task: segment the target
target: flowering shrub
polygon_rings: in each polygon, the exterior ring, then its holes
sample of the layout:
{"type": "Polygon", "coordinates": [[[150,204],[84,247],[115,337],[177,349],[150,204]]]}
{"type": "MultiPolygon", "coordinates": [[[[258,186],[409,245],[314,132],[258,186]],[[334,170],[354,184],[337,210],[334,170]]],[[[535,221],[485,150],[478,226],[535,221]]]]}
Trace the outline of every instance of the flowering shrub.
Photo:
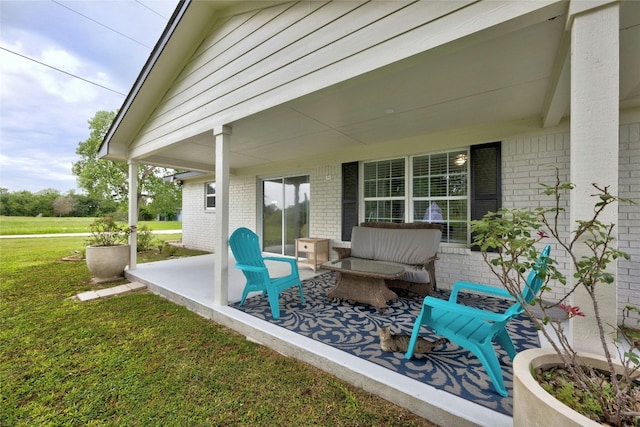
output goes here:
{"type": "Polygon", "coordinates": [[[89,229],[91,234],[89,238],[85,242],[87,246],[114,246],[128,243],[128,238],[130,231],[128,227],[118,225],[114,219],[110,217],[104,217],[102,218],[98,218],[89,225],[89,229]]]}
{"type": "Polygon", "coordinates": [[[580,308],[577,306],[565,305],[567,304],[560,303],[559,306],[566,313],[567,313],[568,318],[574,317],[575,316],[579,316],[584,317],[585,315],[584,313],[580,312],[580,308]]]}
{"type": "Polygon", "coordinates": [[[573,184],[561,182],[556,171],[556,183],[550,186],[543,184],[543,193],[555,200],[552,208],[519,209],[501,209],[497,212],[487,214],[483,219],[472,222],[471,229],[474,234],[474,244],[479,245],[486,263],[502,284],[517,299],[526,285],[526,273],[531,269],[535,269],[539,253],[535,245],[543,240],[551,239],[566,252],[575,273],[570,282],[558,269],[553,259],[547,260],[547,270],[537,272],[545,276],[545,284],[536,302],[543,314],[541,318],[537,318],[530,305],[523,307],[528,315],[545,336],[562,361],[562,372],[571,386],[562,390],[565,395],[569,389],[575,390],[575,395],[586,396],[591,403],[586,406],[593,407],[593,401],[597,409],[583,415],[615,426],[640,425],[640,386],[638,379],[640,366],[638,342],[629,339],[627,345],[618,347],[624,373],[615,375],[614,358],[609,347],[611,339],[605,330],[604,322],[601,318],[596,289],[600,286],[613,284],[615,278],[607,269],[608,265],[618,259],[629,259],[629,255],[617,249],[613,234],[614,224],[606,224],[600,221],[603,212],[614,203],[614,209],[618,202],[635,203],[610,194],[607,187],[593,185],[596,191],[593,216],[588,220],[577,220],[575,230],[565,239],[559,224],[562,211],[561,198],[574,188],[573,184]],[[604,382],[602,378],[602,373],[582,364],[566,333],[561,319],[553,320],[548,314],[549,309],[556,306],[563,310],[568,317],[585,316],[579,307],[571,306],[566,302],[578,288],[583,289],[591,301],[603,353],[610,367],[604,382]],[[543,303],[543,294],[550,290],[549,281],[556,281],[568,287],[564,297],[552,304],[543,303]]]}

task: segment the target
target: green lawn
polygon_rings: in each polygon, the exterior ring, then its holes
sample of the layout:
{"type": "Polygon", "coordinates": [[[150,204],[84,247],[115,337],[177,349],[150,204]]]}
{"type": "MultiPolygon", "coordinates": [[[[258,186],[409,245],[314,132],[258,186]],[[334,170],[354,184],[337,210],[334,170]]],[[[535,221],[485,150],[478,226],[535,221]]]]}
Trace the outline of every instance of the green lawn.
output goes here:
{"type": "MultiPolygon", "coordinates": [[[[93,222],[95,218],[73,218],[42,217],[38,218],[34,217],[22,217],[0,216],[0,235],[44,234],[75,233],[85,233],[89,231],[89,224],[93,222]]],[[[138,227],[145,225],[151,230],[182,230],[182,223],[175,221],[139,221],[138,227]]]]}
{"type": "Polygon", "coordinates": [[[307,365],[280,355],[164,299],[144,291],[81,303],[69,298],[80,292],[92,289],[89,272],[84,262],[66,262],[60,260],[82,246],[83,238],[0,239],[0,426],[56,426],[60,425],[119,426],[197,426],[206,425],[261,426],[334,425],[338,426],[381,425],[407,426],[430,424],[408,412],[307,365]]]}

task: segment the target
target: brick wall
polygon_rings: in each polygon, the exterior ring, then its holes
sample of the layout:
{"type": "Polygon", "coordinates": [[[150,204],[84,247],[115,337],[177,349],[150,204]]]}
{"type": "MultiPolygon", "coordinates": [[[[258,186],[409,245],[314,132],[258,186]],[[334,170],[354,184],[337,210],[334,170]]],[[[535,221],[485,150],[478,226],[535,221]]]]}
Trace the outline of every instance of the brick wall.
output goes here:
{"type": "MultiPolygon", "coordinates": [[[[521,137],[504,140],[502,146],[502,172],[503,206],[509,208],[529,208],[535,206],[552,206],[553,202],[549,197],[540,194],[540,183],[553,184],[557,166],[562,181],[570,181],[570,155],[569,148],[570,140],[569,131],[555,134],[521,137]]],[[[619,209],[618,232],[619,248],[631,255],[631,260],[619,260],[616,281],[617,285],[619,322],[625,305],[630,304],[640,307],[640,205],[620,204],[619,209]]],[[[463,248],[443,245],[440,249],[437,265],[438,287],[450,288],[455,281],[460,280],[476,281],[500,287],[498,280],[491,273],[479,253],[463,248]]],[[[636,123],[620,126],[620,159],[619,196],[640,202],[640,124],[636,123]]],[[[565,252],[556,245],[552,245],[552,254],[562,272],[568,275],[569,269],[568,260],[565,252]]],[[[557,283],[546,296],[551,299],[564,296],[565,288],[557,283]]],[[[560,217],[560,229],[567,238],[570,231],[568,213],[560,217]]],[[[568,197],[560,205],[568,209],[568,197]]]]}
{"type": "Polygon", "coordinates": [[[256,176],[244,177],[231,177],[230,181],[229,200],[230,206],[229,213],[229,227],[230,233],[238,227],[247,227],[257,232],[257,218],[258,206],[257,191],[258,185],[256,176]]]}
{"type": "MultiPolygon", "coordinates": [[[[216,222],[216,209],[205,209],[205,182],[186,182],[183,187],[183,242],[187,248],[204,250],[213,252],[215,248],[216,222]]],[[[256,200],[257,183],[255,177],[231,177],[230,182],[229,199],[230,207],[229,228],[230,232],[242,226],[256,230],[257,211],[256,200]]]]}
{"type": "Polygon", "coordinates": [[[330,247],[337,243],[335,239],[340,236],[341,224],[341,164],[333,164],[331,165],[318,166],[310,171],[311,207],[309,233],[310,237],[318,237],[334,239],[330,243],[330,247]]]}
{"type": "MultiPolygon", "coordinates": [[[[559,168],[561,181],[570,181],[569,132],[557,134],[516,138],[503,141],[502,151],[503,207],[526,208],[536,206],[551,206],[553,202],[549,197],[540,195],[540,183],[553,184],[555,177],[555,168],[559,168]]],[[[624,306],[630,304],[640,307],[640,205],[620,204],[618,223],[618,247],[632,256],[629,261],[619,260],[616,281],[618,297],[618,310],[620,322],[624,306]]],[[[618,190],[619,196],[640,202],[640,123],[620,125],[620,165],[618,190]]],[[[447,249],[443,248],[444,252],[438,265],[439,270],[466,271],[470,268],[477,268],[480,276],[488,283],[497,284],[496,279],[486,276],[486,267],[475,264],[479,254],[454,255],[446,253],[447,249]]],[[[552,244],[552,254],[562,272],[568,275],[569,269],[568,260],[565,252],[552,244]]],[[[560,217],[560,228],[565,238],[569,238],[570,227],[568,213],[560,217]]],[[[566,290],[560,285],[555,285],[547,296],[551,298],[560,298],[566,290]]],[[[561,206],[568,209],[568,197],[561,206]]],[[[451,281],[445,274],[445,282],[448,286],[451,281]]]]}
{"type": "MultiPolygon", "coordinates": [[[[550,134],[523,136],[504,140],[502,146],[502,164],[503,206],[528,208],[541,205],[552,206],[552,200],[540,194],[540,183],[553,184],[557,167],[562,181],[569,181],[569,131],[564,131],[550,134]]],[[[311,204],[309,236],[331,238],[330,246],[349,246],[349,242],[341,242],[341,163],[337,161],[330,164],[315,166],[304,172],[310,174],[311,204]]],[[[619,313],[626,304],[640,305],[640,206],[621,205],[619,209],[619,247],[633,256],[630,261],[620,261],[617,280],[619,313]]],[[[204,210],[204,182],[194,183],[185,183],[183,190],[183,240],[188,247],[213,251],[216,212],[204,210]]],[[[439,287],[450,288],[456,280],[477,281],[499,286],[498,282],[486,266],[480,253],[456,246],[443,245],[440,249],[437,273],[439,287]]],[[[620,126],[620,162],[619,193],[623,197],[640,201],[640,123],[620,126]]],[[[257,231],[258,219],[258,179],[254,176],[232,176],[230,188],[230,231],[243,225],[257,231]]],[[[554,245],[552,253],[562,271],[568,273],[566,254],[554,245]]],[[[551,298],[558,298],[564,294],[564,287],[557,286],[547,295],[551,298]]],[[[561,218],[561,226],[565,234],[569,232],[568,214],[561,218]]],[[[568,207],[568,199],[563,202],[563,207],[568,207]]]]}
{"type": "MultiPolygon", "coordinates": [[[[502,153],[503,159],[503,206],[507,208],[529,208],[541,206],[551,207],[555,204],[552,198],[541,194],[542,188],[540,184],[553,185],[556,180],[556,169],[559,173],[561,182],[567,182],[570,178],[570,154],[569,150],[570,138],[568,132],[555,134],[517,138],[504,141],[502,153]]],[[[569,274],[569,268],[566,257],[566,253],[557,246],[552,244],[552,256],[558,264],[558,268],[565,274],[569,274]]],[[[561,284],[551,285],[552,290],[546,294],[546,298],[553,299],[560,299],[565,293],[565,289],[561,284]]],[[[560,216],[560,229],[563,233],[563,238],[568,238],[569,224],[569,213],[560,216]]],[[[568,208],[569,194],[561,202],[562,208],[568,208]]]]}
{"type": "MultiPolygon", "coordinates": [[[[560,169],[561,179],[567,180],[569,172],[569,132],[555,134],[521,137],[504,140],[502,144],[502,178],[503,206],[508,208],[519,207],[525,208],[541,205],[551,205],[547,198],[540,195],[540,182],[551,184],[555,181],[555,166],[560,169]]],[[[471,281],[489,284],[497,287],[502,286],[486,265],[481,254],[466,248],[449,245],[441,245],[437,265],[437,281],[440,288],[451,288],[454,282],[461,280],[471,281]]],[[[551,297],[557,297],[563,294],[563,289],[559,288],[552,292],[551,297]]],[[[553,256],[562,261],[563,255],[555,247],[553,256]]],[[[564,228],[567,229],[568,218],[563,218],[564,228]]],[[[566,271],[566,265],[561,262],[560,267],[566,271]]]]}
{"type": "MultiPolygon", "coordinates": [[[[628,303],[640,308],[640,123],[620,126],[620,147],[619,193],[621,197],[636,200],[637,205],[621,204],[619,208],[618,238],[620,249],[628,253],[631,257],[630,261],[623,260],[619,261],[617,283],[619,313],[628,303]]],[[[629,324],[636,326],[638,324],[631,323],[629,324]]],[[[634,318],[638,318],[637,314],[634,318]]]]}
{"type": "Polygon", "coordinates": [[[213,251],[213,244],[215,236],[215,220],[216,214],[215,210],[211,210],[205,209],[205,182],[185,182],[183,186],[183,194],[182,209],[183,215],[182,230],[182,242],[189,248],[202,250],[213,251]]]}

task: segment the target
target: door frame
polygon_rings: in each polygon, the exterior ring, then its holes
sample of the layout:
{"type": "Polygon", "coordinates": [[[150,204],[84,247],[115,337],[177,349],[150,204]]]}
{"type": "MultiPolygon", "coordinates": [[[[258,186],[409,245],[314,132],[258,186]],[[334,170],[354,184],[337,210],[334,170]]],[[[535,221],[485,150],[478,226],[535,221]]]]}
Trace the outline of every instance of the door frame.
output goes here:
{"type": "Polygon", "coordinates": [[[277,176],[259,177],[259,184],[258,198],[259,208],[258,213],[259,217],[257,222],[261,238],[261,250],[267,253],[271,253],[282,256],[293,256],[294,247],[291,248],[291,254],[286,254],[286,249],[287,245],[286,240],[286,214],[287,208],[285,205],[287,201],[285,189],[285,180],[292,178],[304,178],[308,179],[303,183],[308,185],[308,205],[306,211],[306,215],[305,222],[307,226],[306,236],[300,237],[308,237],[309,233],[308,226],[310,218],[311,190],[310,186],[311,178],[310,174],[306,173],[299,174],[275,175],[277,176]],[[265,239],[264,241],[265,226],[264,222],[265,216],[265,201],[264,184],[268,181],[276,181],[278,180],[282,181],[280,183],[283,188],[282,193],[282,208],[281,229],[280,252],[271,252],[265,250],[265,239]]]}

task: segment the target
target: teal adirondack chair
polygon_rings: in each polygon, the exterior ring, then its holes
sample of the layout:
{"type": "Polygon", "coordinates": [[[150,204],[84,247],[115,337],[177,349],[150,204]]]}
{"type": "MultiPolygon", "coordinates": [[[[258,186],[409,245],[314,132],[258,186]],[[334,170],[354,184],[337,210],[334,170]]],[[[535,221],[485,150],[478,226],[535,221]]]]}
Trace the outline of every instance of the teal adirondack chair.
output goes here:
{"type": "Polygon", "coordinates": [[[306,303],[298,271],[296,260],[282,257],[263,257],[260,249],[259,238],[254,232],[243,227],[234,231],[228,240],[236,262],[235,267],[241,270],[247,279],[239,306],[243,305],[249,292],[257,291],[268,297],[273,318],[277,320],[280,316],[279,296],[282,291],[294,286],[298,286],[302,304],[306,303]],[[264,262],[266,260],[289,263],[292,270],[289,275],[281,277],[271,278],[264,262]]]}
{"type": "MultiPolygon", "coordinates": [[[[449,300],[442,300],[428,296],[424,299],[421,311],[415,322],[407,352],[404,358],[409,359],[413,357],[415,345],[421,326],[425,325],[433,329],[437,335],[443,336],[460,346],[472,352],[479,358],[498,393],[504,396],[508,396],[505,386],[500,364],[492,342],[496,337],[512,361],[516,354],[515,348],[506,328],[507,323],[524,311],[521,302],[517,301],[502,313],[497,313],[467,306],[457,303],[458,292],[465,290],[488,294],[508,299],[515,300],[505,289],[461,281],[454,284],[449,300]]],[[[522,302],[531,303],[538,293],[544,281],[541,275],[532,270],[527,277],[527,286],[522,295],[522,302]]],[[[538,266],[544,271],[550,252],[550,246],[545,246],[537,262],[538,266]]]]}

